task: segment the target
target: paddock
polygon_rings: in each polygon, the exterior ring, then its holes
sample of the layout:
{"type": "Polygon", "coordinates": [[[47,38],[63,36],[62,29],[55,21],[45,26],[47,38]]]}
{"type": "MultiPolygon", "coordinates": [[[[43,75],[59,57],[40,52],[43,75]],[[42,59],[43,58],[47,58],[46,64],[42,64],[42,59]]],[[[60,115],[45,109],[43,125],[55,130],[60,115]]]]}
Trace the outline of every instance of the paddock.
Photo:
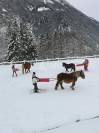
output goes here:
{"type": "MultiPolygon", "coordinates": [[[[98,84],[99,78],[98,79],[99,71],[99,59],[93,58],[95,59],[90,59],[89,71],[85,72],[86,78],[87,79],[83,80],[79,79],[77,82],[75,87],[76,87],[75,91],[71,91],[70,86],[71,85],[65,84],[64,85],[65,90],[63,90],[59,87],[58,91],[55,91],[54,89],[56,81],[54,81],[43,83],[38,83],[39,88],[46,91],[36,94],[33,93],[32,89],[33,89],[31,77],[32,76],[32,72],[35,71],[38,77],[46,77],[51,78],[56,77],[57,74],[61,72],[65,72],[65,70],[61,65],[63,61],[43,62],[38,62],[34,64],[35,65],[31,67],[31,72],[26,74],[22,75],[22,72],[20,70],[17,77],[12,77],[11,72],[12,72],[11,67],[11,65],[0,65],[0,121],[0,132],[4,133],[8,132],[9,133],[17,132],[18,133],[22,132],[25,133],[30,132],[35,132],[39,133],[41,131],[52,133],[62,132],[62,129],[65,128],[65,131],[68,130],[72,129],[72,131],[76,131],[76,133],[78,133],[84,129],[84,128],[80,128],[81,124],[85,124],[85,132],[87,128],[90,132],[94,130],[94,128],[97,132],[99,129],[98,122],[99,124],[99,119],[95,119],[83,121],[86,119],[89,119],[98,115],[99,113],[99,88],[97,82],[98,84]],[[47,130],[50,129],[55,129],[55,127],[60,127],[55,130],[47,130]],[[77,120],[82,120],[77,123],[76,122],[77,120]],[[86,127],[86,123],[87,123],[87,127],[86,127]]],[[[77,60],[72,60],[75,64],[77,64],[83,60],[84,59],[75,59],[77,60]]],[[[16,64],[17,68],[21,69],[21,64],[16,64]]],[[[71,60],[66,60],[67,63],[71,63],[71,60]]],[[[83,67],[78,68],[76,69],[83,69],[83,67]]]]}

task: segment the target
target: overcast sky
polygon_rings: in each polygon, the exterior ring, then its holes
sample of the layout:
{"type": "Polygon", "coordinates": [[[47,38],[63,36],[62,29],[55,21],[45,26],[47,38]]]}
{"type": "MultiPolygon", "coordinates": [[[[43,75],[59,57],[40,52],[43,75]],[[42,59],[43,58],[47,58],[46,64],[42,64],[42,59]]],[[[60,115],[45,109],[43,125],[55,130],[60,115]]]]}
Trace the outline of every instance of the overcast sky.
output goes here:
{"type": "Polygon", "coordinates": [[[99,0],[66,0],[73,5],[75,7],[80,10],[87,15],[96,19],[99,21],[99,0]]]}

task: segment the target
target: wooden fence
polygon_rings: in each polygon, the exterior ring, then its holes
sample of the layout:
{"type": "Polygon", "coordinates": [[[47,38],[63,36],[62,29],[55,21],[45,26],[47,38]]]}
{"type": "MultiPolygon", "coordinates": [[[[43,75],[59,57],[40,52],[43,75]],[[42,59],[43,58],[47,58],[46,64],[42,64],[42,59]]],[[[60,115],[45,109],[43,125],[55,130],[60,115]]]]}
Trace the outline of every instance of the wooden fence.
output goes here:
{"type": "Polygon", "coordinates": [[[44,62],[53,61],[66,60],[79,59],[92,58],[99,58],[99,55],[95,55],[91,56],[79,56],[73,57],[59,58],[52,58],[50,59],[46,58],[48,59],[39,60],[35,59],[37,60],[26,60],[22,61],[10,62],[1,62],[0,65],[4,65],[17,64],[21,64],[27,62],[31,63],[44,62]]]}

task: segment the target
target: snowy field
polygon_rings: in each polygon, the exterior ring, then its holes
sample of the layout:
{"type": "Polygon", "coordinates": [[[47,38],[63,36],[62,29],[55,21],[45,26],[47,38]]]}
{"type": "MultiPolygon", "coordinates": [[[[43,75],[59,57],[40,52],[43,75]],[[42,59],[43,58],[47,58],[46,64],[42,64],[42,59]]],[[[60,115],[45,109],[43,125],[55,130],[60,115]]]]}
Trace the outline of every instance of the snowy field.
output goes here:
{"type": "MultiPolygon", "coordinates": [[[[64,88],[66,89],[62,90],[59,88],[56,92],[54,89],[56,81],[56,80],[49,82],[45,83],[43,82],[38,84],[38,88],[42,89],[42,92],[37,94],[33,93],[32,78],[31,80],[32,74],[32,72],[35,71],[38,77],[43,78],[56,78],[56,75],[61,72],[65,72],[65,70],[62,66],[62,62],[66,62],[68,63],[73,62],[76,64],[82,63],[84,59],[81,59],[61,61],[38,63],[34,64],[31,69],[31,72],[27,74],[23,75],[22,74],[21,65],[17,65],[15,66],[21,70],[18,73],[18,77],[12,77],[12,74],[11,65],[1,65],[0,68],[0,133],[41,133],[39,132],[51,133],[99,133],[99,118],[96,116],[99,116],[99,62],[99,58],[94,58],[96,59],[89,59],[90,62],[89,67],[89,71],[85,73],[86,77],[84,80],[79,78],[77,82],[75,87],[75,91],[73,91],[69,88],[70,84],[63,84],[64,88]]],[[[83,67],[79,67],[76,69],[83,69],[83,67]]]]}

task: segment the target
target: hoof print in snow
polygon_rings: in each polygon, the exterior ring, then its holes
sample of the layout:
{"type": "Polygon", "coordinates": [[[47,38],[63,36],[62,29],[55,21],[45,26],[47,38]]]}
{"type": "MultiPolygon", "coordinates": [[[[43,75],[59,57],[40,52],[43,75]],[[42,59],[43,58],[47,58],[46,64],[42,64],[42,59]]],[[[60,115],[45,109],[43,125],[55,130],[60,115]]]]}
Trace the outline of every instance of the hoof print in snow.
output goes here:
{"type": "Polygon", "coordinates": [[[76,122],[80,122],[80,119],[77,119],[76,122]]]}

